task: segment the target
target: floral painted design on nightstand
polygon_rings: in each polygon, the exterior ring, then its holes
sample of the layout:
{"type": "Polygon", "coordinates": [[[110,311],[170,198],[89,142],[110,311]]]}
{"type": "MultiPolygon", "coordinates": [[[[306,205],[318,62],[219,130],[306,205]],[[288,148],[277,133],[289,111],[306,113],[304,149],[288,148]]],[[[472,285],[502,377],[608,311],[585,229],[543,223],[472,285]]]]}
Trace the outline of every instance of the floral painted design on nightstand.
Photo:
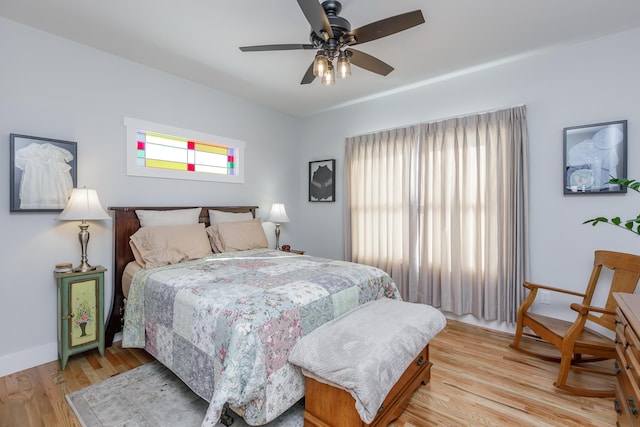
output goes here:
{"type": "Polygon", "coordinates": [[[97,281],[93,279],[91,280],[79,280],[71,283],[70,292],[70,306],[72,310],[72,316],[70,320],[70,341],[71,347],[82,345],[98,340],[96,321],[96,308],[98,301],[97,290],[97,281]]]}
{"type": "Polygon", "coordinates": [[[78,297],[77,304],[74,311],[75,315],[74,327],[80,329],[81,333],[80,337],[88,336],[86,329],[87,325],[94,321],[94,319],[92,316],[92,307],[95,311],[95,305],[92,306],[85,300],[80,301],[78,297]]]}

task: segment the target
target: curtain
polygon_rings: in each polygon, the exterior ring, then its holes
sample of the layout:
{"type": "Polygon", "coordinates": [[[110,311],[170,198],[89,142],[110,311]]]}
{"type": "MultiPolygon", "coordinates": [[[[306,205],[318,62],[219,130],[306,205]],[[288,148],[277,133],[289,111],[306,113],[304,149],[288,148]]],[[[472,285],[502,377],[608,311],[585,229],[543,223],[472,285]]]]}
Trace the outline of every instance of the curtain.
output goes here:
{"type": "MultiPolygon", "coordinates": [[[[410,272],[408,252],[410,252],[408,236],[410,232],[409,214],[410,210],[411,168],[407,166],[417,154],[420,126],[408,127],[410,128],[391,130],[348,139],[346,146],[346,160],[345,195],[348,212],[346,216],[346,256],[349,261],[377,266],[391,275],[398,284],[408,283],[410,272]]],[[[403,298],[408,299],[400,288],[403,298]]]]}
{"type": "Polygon", "coordinates": [[[508,109],[348,138],[346,142],[346,253],[351,261],[372,265],[385,270],[392,276],[405,300],[429,304],[458,315],[471,314],[480,319],[515,322],[517,309],[523,297],[522,283],[527,273],[527,197],[528,189],[526,108],[520,106],[508,109]]]}

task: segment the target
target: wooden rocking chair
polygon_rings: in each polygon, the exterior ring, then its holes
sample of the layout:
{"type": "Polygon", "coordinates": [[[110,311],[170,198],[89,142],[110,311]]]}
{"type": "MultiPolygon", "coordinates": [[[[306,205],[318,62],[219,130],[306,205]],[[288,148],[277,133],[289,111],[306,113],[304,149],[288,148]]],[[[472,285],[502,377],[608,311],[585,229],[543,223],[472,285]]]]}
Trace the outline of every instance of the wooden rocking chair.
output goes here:
{"type": "Polygon", "coordinates": [[[568,385],[567,381],[570,369],[608,375],[615,375],[611,372],[583,367],[583,363],[600,361],[616,358],[615,344],[613,339],[585,327],[586,320],[590,321],[614,332],[616,303],[612,296],[613,292],[633,293],[640,278],[640,256],[617,252],[598,250],[595,254],[593,270],[585,293],[581,293],[525,282],[523,286],[531,291],[519,308],[515,336],[511,347],[521,352],[547,360],[560,361],[558,377],[554,385],[558,388],[577,394],[586,396],[609,397],[614,396],[614,390],[591,390],[568,385]],[[528,311],[537,296],[538,290],[547,290],[582,297],[582,302],[569,305],[578,314],[574,323],[533,313],[528,311]],[[521,347],[521,340],[525,326],[533,331],[533,335],[556,346],[562,355],[558,358],[551,357],[521,347]],[[611,284],[605,306],[602,308],[590,306],[603,266],[613,271],[611,284]],[[590,357],[583,358],[583,354],[590,357]]]}

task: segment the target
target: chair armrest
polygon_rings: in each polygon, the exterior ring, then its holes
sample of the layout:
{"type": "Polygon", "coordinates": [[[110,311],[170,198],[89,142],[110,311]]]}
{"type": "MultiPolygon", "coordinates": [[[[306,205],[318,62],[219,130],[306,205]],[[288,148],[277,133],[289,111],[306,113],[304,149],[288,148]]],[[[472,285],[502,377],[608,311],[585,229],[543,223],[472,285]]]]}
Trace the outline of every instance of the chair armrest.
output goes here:
{"type": "Polygon", "coordinates": [[[616,313],[602,308],[578,303],[572,303],[570,306],[572,310],[576,311],[582,315],[584,315],[591,311],[610,315],[616,315],[616,313]]]}
{"type": "Polygon", "coordinates": [[[542,285],[536,284],[529,282],[524,282],[522,285],[528,289],[533,290],[534,288],[552,291],[581,297],[585,297],[585,294],[558,288],[542,285]]]}

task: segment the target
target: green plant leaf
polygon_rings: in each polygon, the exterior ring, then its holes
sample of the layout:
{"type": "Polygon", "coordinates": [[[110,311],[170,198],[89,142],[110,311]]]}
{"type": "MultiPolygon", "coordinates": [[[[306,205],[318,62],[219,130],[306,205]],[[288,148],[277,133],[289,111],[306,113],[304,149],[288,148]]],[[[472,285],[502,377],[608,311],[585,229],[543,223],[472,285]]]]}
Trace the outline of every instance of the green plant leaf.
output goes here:
{"type": "MultiPolygon", "coordinates": [[[[610,219],[603,217],[599,217],[584,221],[583,224],[591,224],[595,226],[599,223],[605,223],[625,229],[634,233],[635,234],[640,235],[640,225],[636,227],[635,224],[640,224],[640,215],[639,213],[636,218],[628,219],[623,222],[620,217],[615,217],[610,219]]],[[[612,176],[608,182],[610,184],[615,184],[629,188],[639,193],[640,193],[640,182],[633,179],[623,178],[614,178],[612,176]]]]}
{"type": "Polygon", "coordinates": [[[584,221],[583,224],[593,223],[592,224],[593,226],[597,225],[598,222],[608,222],[608,219],[603,217],[600,217],[596,218],[584,221]]]}

